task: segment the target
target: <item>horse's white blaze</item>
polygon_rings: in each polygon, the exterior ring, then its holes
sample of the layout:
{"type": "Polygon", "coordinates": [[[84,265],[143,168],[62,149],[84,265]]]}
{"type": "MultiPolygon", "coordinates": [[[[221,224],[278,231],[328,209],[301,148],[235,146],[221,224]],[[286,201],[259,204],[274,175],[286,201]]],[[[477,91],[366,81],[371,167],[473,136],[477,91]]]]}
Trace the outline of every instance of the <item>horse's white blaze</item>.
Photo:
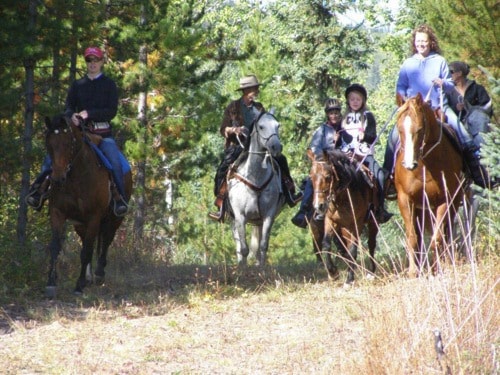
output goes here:
{"type": "Polygon", "coordinates": [[[414,155],[413,142],[411,130],[411,124],[412,124],[410,116],[407,115],[403,122],[403,128],[405,135],[405,143],[404,152],[403,165],[407,168],[413,167],[414,161],[414,155]]]}

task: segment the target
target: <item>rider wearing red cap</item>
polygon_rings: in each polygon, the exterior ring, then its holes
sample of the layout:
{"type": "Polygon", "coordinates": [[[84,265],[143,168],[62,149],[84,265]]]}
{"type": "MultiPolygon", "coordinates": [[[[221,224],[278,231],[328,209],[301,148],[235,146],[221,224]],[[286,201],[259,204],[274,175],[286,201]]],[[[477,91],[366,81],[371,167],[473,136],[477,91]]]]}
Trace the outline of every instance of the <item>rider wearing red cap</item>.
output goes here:
{"type": "MultiPolygon", "coordinates": [[[[101,136],[103,140],[99,143],[99,147],[112,166],[112,176],[119,194],[113,199],[113,210],[118,217],[127,214],[128,207],[125,197],[122,162],[120,152],[112,136],[112,129],[110,121],[116,116],[118,104],[118,91],[115,82],[103,73],[104,57],[103,51],[97,47],[89,47],[84,51],[84,56],[87,67],[87,73],[84,77],[73,82],[67,95],[64,115],[72,120],[75,125],[79,126],[82,120],[90,132],[101,136]]],[[[47,156],[42,167],[42,172],[31,186],[30,191],[26,198],[26,202],[31,206],[39,210],[47,196],[47,192],[50,182],[48,178],[51,171],[51,161],[47,156]]]]}

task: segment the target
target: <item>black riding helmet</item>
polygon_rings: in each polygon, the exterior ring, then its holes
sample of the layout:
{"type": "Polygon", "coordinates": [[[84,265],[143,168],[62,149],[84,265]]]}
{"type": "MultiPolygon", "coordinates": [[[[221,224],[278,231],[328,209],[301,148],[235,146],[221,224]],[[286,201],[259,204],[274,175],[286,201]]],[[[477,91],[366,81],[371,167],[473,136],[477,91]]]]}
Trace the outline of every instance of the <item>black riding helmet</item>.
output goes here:
{"type": "Polygon", "coordinates": [[[366,103],[367,99],[367,90],[361,84],[355,83],[347,87],[345,91],[345,97],[347,101],[347,99],[349,94],[354,91],[358,92],[364,96],[364,100],[366,103]]]}
{"type": "Polygon", "coordinates": [[[341,104],[339,100],[335,98],[330,98],[325,101],[325,113],[328,113],[329,111],[337,109],[337,110],[341,110],[341,104]]]}

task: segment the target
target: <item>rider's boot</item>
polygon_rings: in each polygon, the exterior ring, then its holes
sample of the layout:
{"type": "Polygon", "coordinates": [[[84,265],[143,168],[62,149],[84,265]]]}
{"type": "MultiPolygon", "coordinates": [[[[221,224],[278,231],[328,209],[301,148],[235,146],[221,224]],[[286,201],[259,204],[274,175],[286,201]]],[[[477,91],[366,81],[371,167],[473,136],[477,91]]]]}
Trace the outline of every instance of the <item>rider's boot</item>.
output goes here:
{"type": "Polygon", "coordinates": [[[307,217],[311,209],[313,194],[313,190],[311,181],[307,178],[304,188],[303,198],[302,199],[299,210],[296,214],[291,220],[293,224],[301,228],[306,228],[308,223],[307,222],[307,217]]]}
{"type": "Polygon", "coordinates": [[[219,210],[216,212],[209,212],[208,216],[212,219],[212,220],[217,221],[222,223],[224,220],[225,212],[225,208],[224,201],[226,196],[227,188],[227,183],[225,179],[224,179],[218,191],[216,199],[214,203],[218,208],[219,210]]]}
{"type": "Polygon", "coordinates": [[[486,169],[480,162],[479,149],[472,141],[464,145],[463,152],[464,160],[469,170],[471,176],[475,184],[481,187],[490,189],[494,188],[498,185],[498,181],[490,179],[489,173],[486,169]]]}
{"type": "Polygon", "coordinates": [[[290,207],[294,207],[297,203],[303,199],[303,193],[299,190],[296,194],[296,190],[295,185],[291,177],[287,176],[283,176],[282,181],[283,188],[285,195],[285,199],[290,207]]]}
{"type": "Polygon", "coordinates": [[[382,224],[387,222],[392,218],[393,214],[387,211],[384,205],[384,201],[380,202],[380,205],[376,211],[375,215],[378,222],[378,223],[382,224]]]}
{"type": "Polygon", "coordinates": [[[123,197],[119,192],[115,184],[113,184],[112,187],[112,194],[113,200],[112,205],[113,213],[118,217],[122,217],[126,215],[128,211],[129,207],[126,201],[123,197]]]}
{"type": "Polygon", "coordinates": [[[379,178],[377,180],[377,188],[378,206],[375,213],[375,217],[380,225],[389,221],[393,215],[393,214],[387,211],[385,207],[385,197],[386,193],[384,189],[386,184],[386,180],[389,173],[385,170],[381,169],[379,174],[379,178]]]}
{"type": "Polygon", "coordinates": [[[394,178],[393,175],[388,172],[384,170],[384,171],[386,178],[384,182],[384,186],[385,198],[389,199],[390,200],[396,200],[397,198],[397,193],[394,182],[394,178]]]}
{"type": "Polygon", "coordinates": [[[48,191],[50,184],[50,180],[49,176],[51,171],[47,171],[41,173],[36,179],[30,187],[29,191],[25,198],[25,202],[36,210],[40,212],[42,208],[45,201],[48,197],[48,191]]]}

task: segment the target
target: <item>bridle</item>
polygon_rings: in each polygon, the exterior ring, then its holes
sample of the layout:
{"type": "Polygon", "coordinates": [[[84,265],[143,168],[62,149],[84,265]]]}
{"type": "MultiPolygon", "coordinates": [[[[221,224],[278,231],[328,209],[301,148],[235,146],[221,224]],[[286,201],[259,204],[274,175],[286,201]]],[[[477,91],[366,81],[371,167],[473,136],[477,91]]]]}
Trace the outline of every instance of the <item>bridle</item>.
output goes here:
{"type": "MultiPolygon", "coordinates": [[[[434,142],[430,148],[424,153],[424,149],[427,145],[425,138],[425,134],[428,130],[431,125],[428,120],[428,115],[424,112],[422,114],[423,129],[424,133],[423,139],[419,148],[418,157],[417,159],[425,159],[440,143],[442,138],[443,128],[443,122],[439,123],[440,128],[440,132],[438,140],[434,142]]],[[[413,107],[411,107],[406,109],[413,112],[413,117],[418,117],[417,110],[413,107]]],[[[407,141],[405,137],[405,144],[403,144],[400,151],[402,152],[406,146],[407,141]]],[[[399,113],[398,117],[398,121],[403,115],[407,111],[399,113]]],[[[413,122],[413,118],[411,115],[410,117],[413,122]]],[[[434,117],[434,112],[433,115],[434,117]]]]}
{"type": "MultiPolygon", "coordinates": [[[[234,177],[249,187],[253,190],[259,192],[264,190],[269,184],[272,180],[275,173],[278,172],[278,178],[281,180],[280,170],[275,166],[275,162],[272,161],[272,156],[268,149],[267,144],[271,138],[275,136],[279,138],[279,137],[276,131],[267,137],[263,137],[259,132],[258,128],[258,123],[262,116],[268,112],[261,112],[257,118],[253,122],[251,126],[252,130],[250,137],[257,137],[263,142],[258,142],[263,145],[266,150],[264,151],[251,151],[249,150],[245,151],[249,154],[260,155],[265,155],[262,164],[263,168],[267,168],[267,161],[271,159],[271,166],[273,171],[274,172],[270,174],[268,179],[260,186],[255,185],[255,184],[243,176],[238,173],[234,173],[234,177]]],[[[244,140],[242,141],[239,135],[236,137],[241,147],[244,148],[244,140]]],[[[274,115],[267,113],[271,116],[275,119],[274,115]]]]}
{"type": "Polygon", "coordinates": [[[320,190],[314,189],[313,193],[315,198],[321,195],[326,195],[326,200],[325,198],[326,203],[331,201],[335,201],[335,194],[331,192],[333,192],[333,186],[334,182],[339,180],[339,178],[335,166],[324,160],[315,160],[314,163],[320,164],[325,166],[325,168],[333,177],[329,183],[325,188],[320,190]]]}
{"type": "MultiPolygon", "coordinates": [[[[51,134],[57,136],[64,135],[69,133],[71,137],[71,147],[69,161],[66,167],[63,180],[65,180],[67,175],[71,170],[75,161],[80,155],[82,151],[83,147],[77,147],[77,138],[72,127],[68,122],[69,120],[65,119],[65,127],[59,127],[48,130],[46,136],[47,140],[51,134]]],[[[52,173],[51,175],[50,179],[53,179],[52,173]]]]}

